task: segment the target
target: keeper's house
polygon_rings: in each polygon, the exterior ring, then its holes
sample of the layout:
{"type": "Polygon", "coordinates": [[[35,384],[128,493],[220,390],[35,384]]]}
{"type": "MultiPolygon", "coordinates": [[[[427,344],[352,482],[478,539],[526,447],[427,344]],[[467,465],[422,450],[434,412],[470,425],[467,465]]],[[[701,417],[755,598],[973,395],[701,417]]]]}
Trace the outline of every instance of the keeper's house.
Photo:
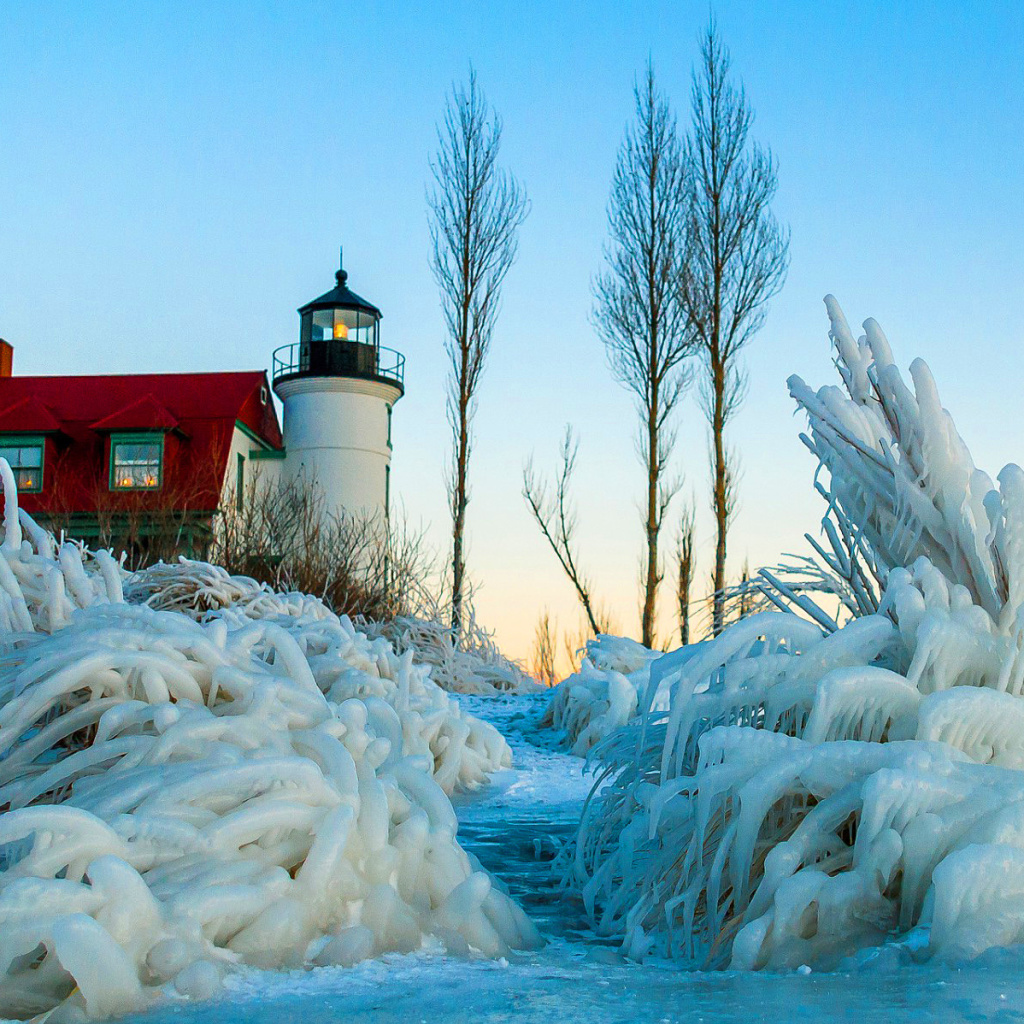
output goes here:
{"type": "Polygon", "coordinates": [[[97,544],[142,548],[174,548],[200,555],[209,544],[215,513],[234,495],[244,495],[246,473],[260,459],[282,457],[282,436],[265,372],[16,377],[11,374],[13,352],[8,342],[0,342],[0,455],[11,464],[18,487],[20,505],[46,528],[97,544]]]}
{"type": "Polygon", "coordinates": [[[16,377],[12,373],[13,347],[0,339],[0,454],[13,468],[23,509],[54,532],[147,557],[205,553],[213,534],[216,515],[230,502],[241,503],[257,479],[260,486],[306,480],[321,489],[328,508],[386,518],[389,509],[392,407],[404,395],[404,356],[379,345],[380,309],[347,288],[347,271],[338,269],[333,289],[300,307],[299,341],[279,347],[272,355],[272,382],[265,371],[215,373],[16,377]],[[271,385],[283,404],[283,432],[271,396],[271,385]]]}

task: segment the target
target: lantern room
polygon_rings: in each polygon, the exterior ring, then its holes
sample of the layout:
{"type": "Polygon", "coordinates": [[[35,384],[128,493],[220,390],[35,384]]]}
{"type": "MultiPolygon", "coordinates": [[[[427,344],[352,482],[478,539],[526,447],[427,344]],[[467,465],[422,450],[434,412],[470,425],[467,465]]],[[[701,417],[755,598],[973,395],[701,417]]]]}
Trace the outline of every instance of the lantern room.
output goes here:
{"type": "Polygon", "coordinates": [[[327,341],[346,342],[377,347],[379,343],[379,321],[382,315],[379,309],[347,288],[347,273],[341,266],[335,276],[337,284],[335,288],[300,308],[300,342],[304,344],[327,341]]]}
{"type": "Polygon", "coordinates": [[[404,356],[380,346],[379,324],[382,314],[377,307],[354,292],[347,285],[348,275],[342,264],[335,275],[336,287],[299,308],[300,338],[298,343],[279,348],[274,354],[273,378],[276,391],[281,381],[299,377],[353,377],[385,380],[403,390],[404,356]]]}

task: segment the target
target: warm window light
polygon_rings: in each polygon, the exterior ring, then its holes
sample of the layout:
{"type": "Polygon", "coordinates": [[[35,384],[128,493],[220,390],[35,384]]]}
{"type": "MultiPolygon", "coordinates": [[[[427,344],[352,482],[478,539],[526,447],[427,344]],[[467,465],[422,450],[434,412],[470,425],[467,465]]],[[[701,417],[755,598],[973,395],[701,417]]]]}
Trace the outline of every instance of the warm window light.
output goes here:
{"type": "Polygon", "coordinates": [[[343,323],[334,323],[333,334],[335,340],[346,340],[348,337],[348,327],[343,323]]]}

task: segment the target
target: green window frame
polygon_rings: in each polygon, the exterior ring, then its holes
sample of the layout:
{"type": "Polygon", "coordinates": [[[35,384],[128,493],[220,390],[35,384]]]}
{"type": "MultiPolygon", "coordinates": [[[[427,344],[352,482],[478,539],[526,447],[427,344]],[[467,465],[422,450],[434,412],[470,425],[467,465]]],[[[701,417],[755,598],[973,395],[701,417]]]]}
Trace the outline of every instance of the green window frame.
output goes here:
{"type": "Polygon", "coordinates": [[[236,453],[236,477],[235,500],[236,510],[242,511],[244,506],[245,480],[245,456],[240,453],[236,453]]]}
{"type": "Polygon", "coordinates": [[[109,490],[116,492],[146,490],[153,491],[162,488],[164,473],[164,433],[138,433],[112,434],[110,438],[109,477],[109,490]]]}
{"type": "Polygon", "coordinates": [[[393,448],[392,439],[392,407],[390,404],[386,406],[387,414],[387,445],[389,449],[393,448]]]}
{"type": "Polygon", "coordinates": [[[0,456],[6,459],[10,465],[15,478],[17,488],[20,493],[37,493],[43,490],[45,466],[45,437],[26,435],[0,435],[0,456]]]}

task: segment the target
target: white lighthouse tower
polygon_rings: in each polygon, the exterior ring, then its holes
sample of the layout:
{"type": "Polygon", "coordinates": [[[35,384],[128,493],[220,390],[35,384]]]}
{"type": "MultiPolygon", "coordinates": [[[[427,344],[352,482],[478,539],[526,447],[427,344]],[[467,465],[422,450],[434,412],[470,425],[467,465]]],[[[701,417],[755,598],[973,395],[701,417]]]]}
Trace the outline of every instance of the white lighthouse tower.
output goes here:
{"type": "Polygon", "coordinates": [[[300,341],[277,349],[273,358],[273,386],[284,407],[285,476],[293,480],[303,475],[321,488],[331,509],[387,516],[390,502],[391,417],[393,405],[404,395],[404,356],[379,344],[380,309],[347,288],[347,274],[342,265],[336,273],[336,287],[300,308],[300,341]]]}

